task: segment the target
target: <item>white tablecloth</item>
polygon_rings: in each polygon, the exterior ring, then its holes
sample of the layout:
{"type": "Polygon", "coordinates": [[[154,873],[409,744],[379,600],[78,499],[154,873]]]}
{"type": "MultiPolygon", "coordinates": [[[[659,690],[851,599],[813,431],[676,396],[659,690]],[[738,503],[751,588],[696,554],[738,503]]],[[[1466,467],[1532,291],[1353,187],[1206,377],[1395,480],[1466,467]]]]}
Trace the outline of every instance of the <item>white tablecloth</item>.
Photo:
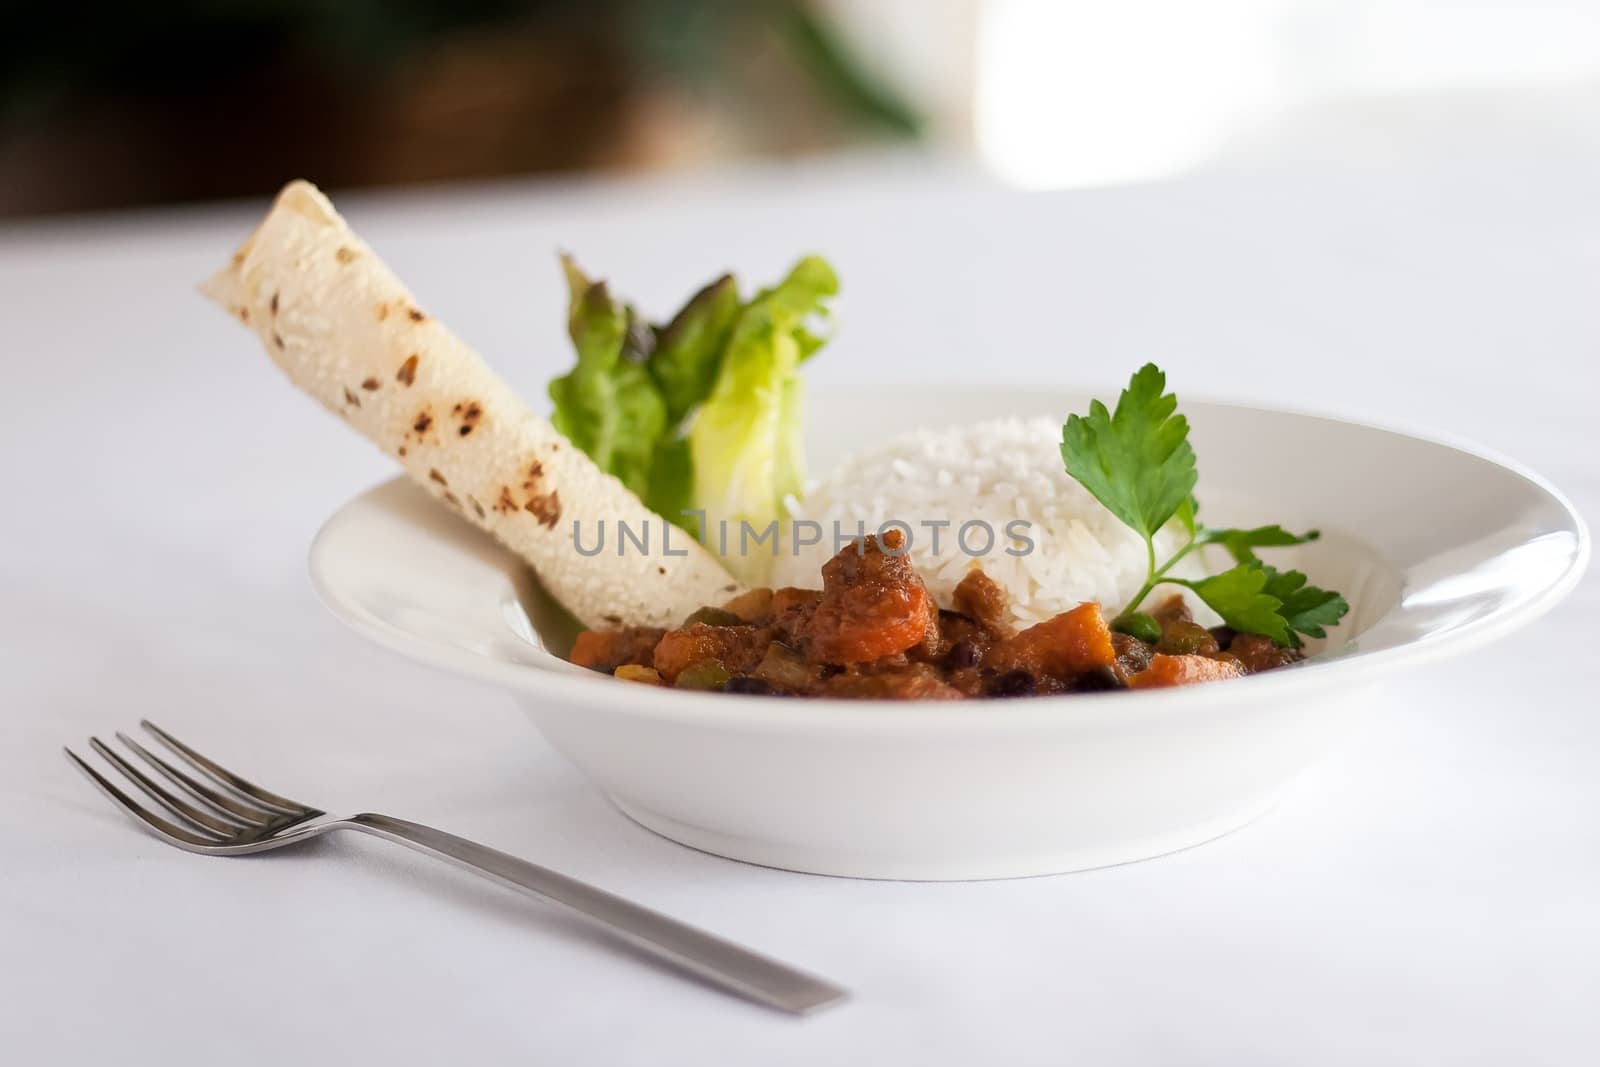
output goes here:
{"type": "MultiPolygon", "coordinates": [[[[1367,729],[1302,778],[1275,812],[1228,839],[1155,861],[1076,875],[997,883],[901,885],[811,877],[731,863],[658,839],[613,811],[496,691],[411,665],[348,634],[314,601],[302,560],[320,520],[391,467],[285,383],[247,335],[193,294],[264,205],[17,226],[0,229],[0,952],[0,1057],[9,1063],[595,1063],[1572,1064],[1600,1059],[1599,592],[1593,579],[1544,623],[1475,658],[1418,672],[1388,687],[1367,729]],[[776,1016],[647,966],[535,904],[377,840],[337,838],[303,851],[229,862],[179,853],[134,830],[69,768],[58,746],[131,725],[146,715],[271,785],[329,808],[382,810],[437,825],[555,867],[828,975],[856,991],[855,1002],[806,1021],[776,1016]]],[[[1142,360],[1160,360],[1180,391],[1409,421],[1475,439],[1534,466],[1600,516],[1596,420],[1600,168],[1479,159],[1386,173],[1230,175],[1141,188],[1026,197],[944,166],[842,164],[601,186],[528,185],[349,199],[344,208],[430,307],[533,396],[567,359],[555,249],[568,248],[656,313],[726,265],[759,283],[806,249],[832,256],[845,280],[839,340],[813,367],[817,379],[1072,380],[1111,390],[1142,360]]]]}

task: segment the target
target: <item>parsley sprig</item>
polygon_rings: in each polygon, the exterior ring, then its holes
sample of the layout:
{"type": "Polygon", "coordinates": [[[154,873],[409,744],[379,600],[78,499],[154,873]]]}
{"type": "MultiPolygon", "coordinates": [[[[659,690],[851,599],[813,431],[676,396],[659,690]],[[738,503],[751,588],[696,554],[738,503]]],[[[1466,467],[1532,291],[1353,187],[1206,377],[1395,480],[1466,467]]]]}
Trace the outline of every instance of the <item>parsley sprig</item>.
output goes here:
{"type": "Polygon", "coordinates": [[[1064,426],[1061,451],[1067,472],[1146,542],[1147,579],[1113,623],[1114,628],[1153,641],[1160,633],[1155,619],[1137,610],[1157,585],[1177,585],[1192,591],[1236,631],[1266,635],[1281,646],[1300,647],[1303,636],[1320,637],[1348,611],[1348,604],[1338,593],[1317,588],[1299,571],[1280,571],[1262,562],[1255,549],[1303,544],[1320,536],[1317,530],[1297,535],[1276,524],[1245,529],[1207,527],[1198,520],[1199,505],[1193,491],[1199,479],[1187,421],[1177,410],[1177,397],[1166,391],[1166,375],[1152,363],[1138,369],[1111,412],[1099,401],[1092,401],[1088,415],[1071,415],[1064,426]],[[1171,569],[1193,552],[1208,545],[1218,545],[1230,554],[1236,566],[1215,575],[1193,580],[1171,576],[1171,569]],[[1186,534],[1185,543],[1169,559],[1157,564],[1155,535],[1175,518],[1186,534]]]}

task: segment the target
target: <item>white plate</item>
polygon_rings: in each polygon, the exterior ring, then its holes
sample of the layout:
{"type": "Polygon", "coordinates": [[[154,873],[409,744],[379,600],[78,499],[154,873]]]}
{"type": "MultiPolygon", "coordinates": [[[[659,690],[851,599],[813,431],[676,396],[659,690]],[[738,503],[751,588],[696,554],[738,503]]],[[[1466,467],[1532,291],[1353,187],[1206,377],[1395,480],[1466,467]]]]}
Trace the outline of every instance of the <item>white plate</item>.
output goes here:
{"type": "MultiPolygon", "coordinates": [[[[547,737],[633,819],[674,840],[723,856],[802,871],[875,878],[971,879],[1055,873],[1141,859],[1202,842],[1241,826],[1270,806],[1282,787],[1360,716],[1372,687],[1396,670],[1472,650],[1537,618],[1575,586],[1587,562],[1590,541],[1582,521],[1559,493],[1532,473],[1469,449],[1394,431],[1308,415],[1185,401],[1202,473],[1199,494],[1214,524],[1320,527],[1321,541],[1273,555],[1347,595],[1353,611],[1305,665],[1240,680],[1177,689],[945,704],[777,699],[675,691],[623,683],[573,667],[543,648],[565,649],[573,627],[517,559],[400,479],[377,487],[345,506],[324,526],[310,553],[313,581],[326,604],[352,627],[408,657],[508,688],[547,737]]],[[[1088,397],[1054,387],[817,389],[809,450],[815,470],[894,431],[998,416],[1082,411],[1088,397]]]]}

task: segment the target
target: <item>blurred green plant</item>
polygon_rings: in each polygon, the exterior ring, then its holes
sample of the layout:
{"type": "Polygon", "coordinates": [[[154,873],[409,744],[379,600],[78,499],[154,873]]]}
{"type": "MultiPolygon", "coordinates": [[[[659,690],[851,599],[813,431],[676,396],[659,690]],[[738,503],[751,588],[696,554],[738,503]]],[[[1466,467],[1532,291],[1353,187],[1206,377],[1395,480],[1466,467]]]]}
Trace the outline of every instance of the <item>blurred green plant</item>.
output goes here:
{"type": "Polygon", "coordinates": [[[0,119],[10,123],[46,119],[84,99],[111,94],[148,95],[204,93],[207,86],[289,57],[323,65],[359,81],[403,62],[443,35],[470,29],[519,28],[526,32],[606,34],[621,51],[628,67],[640,75],[698,89],[715,88],[741,67],[743,45],[754,31],[771,33],[836,114],[863,128],[891,136],[916,137],[923,125],[918,113],[856,58],[837,26],[805,0],[349,0],[174,0],[137,4],[94,0],[78,4],[32,3],[11,5],[0,42],[0,119]]]}
{"type": "Polygon", "coordinates": [[[923,132],[923,118],[905,99],[874,74],[852,51],[840,30],[810,4],[792,0],[610,0],[632,30],[633,54],[675,83],[715,88],[741,53],[741,41],[753,30],[768,29],[782,42],[791,60],[810,77],[819,94],[842,116],[862,126],[888,135],[915,138],[923,132]]]}

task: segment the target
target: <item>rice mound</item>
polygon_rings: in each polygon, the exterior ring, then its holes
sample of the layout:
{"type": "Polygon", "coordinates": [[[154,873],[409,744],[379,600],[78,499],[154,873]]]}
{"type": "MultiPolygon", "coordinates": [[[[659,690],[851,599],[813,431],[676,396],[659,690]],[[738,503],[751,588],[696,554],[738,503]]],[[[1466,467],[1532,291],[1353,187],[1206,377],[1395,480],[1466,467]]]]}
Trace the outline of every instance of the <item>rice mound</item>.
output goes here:
{"type": "MultiPolygon", "coordinates": [[[[842,463],[792,507],[793,518],[821,524],[821,543],[781,550],[773,566],[773,585],[818,586],[820,568],[836,551],[835,522],[847,543],[861,529],[875,534],[883,523],[894,520],[910,525],[910,557],[941,606],[950,607],[953,589],[976,563],[1009,594],[1013,623],[1023,628],[1089,601],[1098,601],[1108,614],[1120,609],[1138,590],[1148,573],[1145,543],[1065,472],[1060,453],[1061,421],[1042,417],[1001,419],[945,429],[915,431],[859,453],[842,463]],[[983,527],[970,526],[964,549],[957,536],[964,523],[985,523],[996,535],[986,552],[983,527]],[[1030,551],[1020,538],[1008,537],[1007,523],[1024,519],[1027,527],[1011,529],[1034,542],[1030,551]],[[938,552],[934,551],[934,522],[950,523],[938,531],[938,552]]],[[[1171,523],[1156,536],[1157,559],[1162,561],[1182,546],[1182,532],[1171,523]]],[[[1173,571],[1175,576],[1193,577],[1205,573],[1193,556],[1173,571]]],[[[1201,621],[1211,614],[1189,597],[1201,621]]]]}

